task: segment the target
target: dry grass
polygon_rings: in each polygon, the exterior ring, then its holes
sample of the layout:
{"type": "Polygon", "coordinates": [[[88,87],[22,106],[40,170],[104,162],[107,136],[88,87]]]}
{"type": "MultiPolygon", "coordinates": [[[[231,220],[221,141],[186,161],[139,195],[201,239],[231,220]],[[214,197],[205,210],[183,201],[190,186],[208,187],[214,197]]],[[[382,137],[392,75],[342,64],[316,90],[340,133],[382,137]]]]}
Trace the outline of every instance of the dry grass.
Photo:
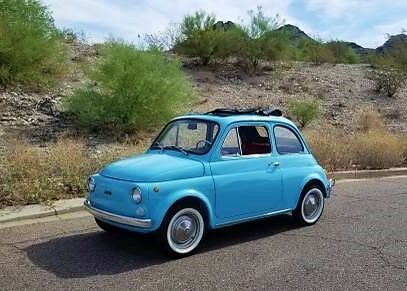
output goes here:
{"type": "Polygon", "coordinates": [[[384,119],[379,113],[366,108],[363,112],[359,113],[359,117],[353,127],[357,130],[352,133],[346,133],[336,128],[328,127],[317,130],[309,131],[305,132],[313,153],[319,161],[328,171],[348,169],[380,169],[405,165],[407,162],[407,136],[398,135],[387,131],[384,119]]]}
{"type": "Polygon", "coordinates": [[[327,127],[317,130],[308,130],[304,132],[308,142],[314,155],[322,166],[328,171],[332,171],[340,169],[349,169],[352,165],[352,159],[349,153],[349,144],[347,140],[349,137],[346,136],[344,132],[339,132],[336,129],[327,127]]]}
{"type": "Polygon", "coordinates": [[[111,161],[130,154],[140,152],[144,145],[135,146],[125,145],[109,147],[108,151],[98,152],[94,150],[90,151],[81,140],[63,139],[44,148],[40,148],[29,145],[23,143],[15,142],[8,147],[4,152],[0,154],[0,207],[21,204],[30,204],[65,198],[81,197],[86,190],[86,181],[89,174],[93,173],[99,169],[105,164],[111,161]]]}
{"type": "Polygon", "coordinates": [[[379,169],[400,166],[405,158],[404,155],[404,139],[400,136],[382,131],[370,131],[365,133],[357,134],[350,143],[351,154],[353,157],[353,162],[358,168],[369,169],[379,169]]]}
{"type": "Polygon", "coordinates": [[[350,134],[331,129],[323,129],[316,131],[306,131],[306,135],[312,151],[322,166],[329,171],[352,169],[380,169],[401,166],[407,164],[407,137],[387,132],[383,130],[373,130],[365,132],[357,132],[350,134]]]}
{"type": "MultiPolygon", "coordinates": [[[[148,146],[149,137],[143,136],[141,144],[131,146],[131,142],[109,145],[102,148],[87,147],[83,141],[73,138],[65,138],[41,148],[19,142],[11,143],[2,153],[0,150],[0,207],[12,205],[20,205],[45,202],[65,198],[82,197],[86,189],[86,181],[88,176],[99,169],[105,164],[122,157],[140,152],[148,146]]],[[[360,129],[350,134],[332,127],[310,130],[304,132],[314,154],[322,165],[329,171],[345,169],[373,169],[393,167],[407,164],[407,137],[387,132],[380,116],[374,113],[367,113],[368,117],[363,115],[355,127],[360,129]]]]}
{"type": "Polygon", "coordinates": [[[365,110],[359,113],[359,117],[357,121],[357,129],[362,132],[377,131],[384,131],[385,129],[384,119],[383,118],[378,112],[371,109],[365,109],[365,110]]]}

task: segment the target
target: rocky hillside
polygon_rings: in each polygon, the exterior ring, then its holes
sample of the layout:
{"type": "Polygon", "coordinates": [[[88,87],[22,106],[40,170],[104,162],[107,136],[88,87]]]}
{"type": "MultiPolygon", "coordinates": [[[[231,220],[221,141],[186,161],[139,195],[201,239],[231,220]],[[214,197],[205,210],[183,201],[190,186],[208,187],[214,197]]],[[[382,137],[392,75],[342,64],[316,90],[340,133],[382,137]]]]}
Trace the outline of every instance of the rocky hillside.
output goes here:
{"type": "Polygon", "coordinates": [[[257,76],[247,76],[232,66],[225,67],[219,70],[188,69],[187,71],[193,78],[202,98],[202,103],[196,107],[197,111],[205,111],[215,107],[241,107],[276,106],[284,108],[290,99],[317,98],[322,106],[323,110],[323,117],[320,122],[325,123],[348,130],[353,130],[353,120],[357,119],[360,112],[370,109],[379,111],[385,117],[390,128],[407,132],[407,88],[403,88],[396,96],[390,98],[376,92],[372,81],[367,78],[366,74],[371,68],[367,65],[334,65],[328,64],[317,66],[301,63],[297,63],[291,66],[276,66],[271,70],[257,76]]]}
{"type": "MultiPolygon", "coordinates": [[[[371,69],[369,65],[336,65],[328,64],[317,66],[305,63],[283,64],[267,64],[263,73],[253,76],[247,75],[234,65],[223,65],[216,68],[208,67],[197,67],[190,60],[184,59],[184,71],[190,75],[201,98],[199,102],[191,107],[190,111],[205,111],[218,107],[243,107],[278,106],[284,109],[290,99],[315,98],[319,100],[323,110],[323,116],[319,123],[328,123],[336,127],[352,130],[352,121],[358,117],[359,112],[369,109],[379,110],[385,118],[391,130],[407,132],[407,88],[403,88],[392,99],[375,91],[373,82],[366,77],[367,72],[371,69]]],[[[0,141],[18,137],[39,143],[73,131],[63,107],[64,98],[76,87],[83,82],[77,67],[83,62],[94,61],[97,56],[97,47],[76,43],[71,46],[71,59],[74,64],[73,73],[58,89],[45,93],[25,92],[19,89],[0,89],[0,141]]],[[[292,27],[285,26],[300,36],[305,37],[302,32],[292,27]]],[[[383,47],[391,47],[391,38],[383,47]]]]}
{"type": "Polygon", "coordinates": [[[389,38],[383,45],[376,48],[376,52],[380,54],[388,52],[390,52],[395,49],[396,49],[401,45],[407,43],[407,35],[405,34],[397,34],[399,35],[394,35],[389,37],[389,38]]]}

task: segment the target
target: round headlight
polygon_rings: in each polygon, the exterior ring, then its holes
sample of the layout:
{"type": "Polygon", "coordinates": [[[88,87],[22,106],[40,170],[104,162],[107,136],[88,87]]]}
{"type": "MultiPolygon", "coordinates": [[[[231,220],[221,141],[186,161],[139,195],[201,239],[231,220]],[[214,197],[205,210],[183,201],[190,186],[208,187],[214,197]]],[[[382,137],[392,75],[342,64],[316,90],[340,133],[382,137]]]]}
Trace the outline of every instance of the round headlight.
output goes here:
{"type": "Polygon", "coordinates": [[[95,181],[93,177],[89,177],[88,182],[88,190],[89,192],[93,192],[95,189],[96,185],[95,181]]]}
{"type": "Polygon", "coordinates": [[[135,187],[132,191],[132,199],[138,204],[142,201],[142,197],[140,188],[139,187],[135,187]]]}

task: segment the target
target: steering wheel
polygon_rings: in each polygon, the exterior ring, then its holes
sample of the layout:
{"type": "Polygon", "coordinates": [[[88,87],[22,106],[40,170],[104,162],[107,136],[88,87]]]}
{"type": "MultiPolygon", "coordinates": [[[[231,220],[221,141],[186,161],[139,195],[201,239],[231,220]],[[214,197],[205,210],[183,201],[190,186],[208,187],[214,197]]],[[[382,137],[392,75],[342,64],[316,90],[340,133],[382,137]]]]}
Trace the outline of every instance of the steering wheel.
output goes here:
{"type": "Polygon", "coordinates": [[[203,146],[208,145],[209,145],[209,146],[213,144],[207,140],[201,139],[203,140],[199,140],[196,144],[195,150],[196,149],[197,151],[199,147],[200,149],[199,145],[203,143],[206,144],[203,146]]]}

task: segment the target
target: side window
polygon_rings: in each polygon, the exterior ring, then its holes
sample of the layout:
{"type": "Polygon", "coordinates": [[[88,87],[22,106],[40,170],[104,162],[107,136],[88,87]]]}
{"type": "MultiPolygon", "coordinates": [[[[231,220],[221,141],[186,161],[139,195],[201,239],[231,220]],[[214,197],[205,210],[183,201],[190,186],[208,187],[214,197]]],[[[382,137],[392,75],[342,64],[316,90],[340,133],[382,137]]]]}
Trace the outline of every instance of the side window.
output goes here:
{"type": "Polygon", "coordinates": [[[240,155],[239,143],[238,139],[237,130],[238,129],[235,128],[231,129],[226,137],[222,146],[221,153],[222,156],[236,156],[240,155]]]}
{"type": "Polygon", "coordinates": [[[245,156],[247,155],[266,154],[271,153],[271,147],[269,135],[267,128],[263,126],[240,126],[240,127],[231,129],[228,134],[224,141],[221,151],[222,156],[236,156],[241,155],[245,156]]]}
{"type": "Polygon", "coordinates": [[[241,144],[242,155],[247,155],[266,154],[271,153],[271,147],[270,140],[267,128],[263,126],[242,126],[238,127],[241,144]]]}
{"type": "Polygon", "coordinates": [[[302,144],[295,133],[290,129],[286,127],[280,126],[275,126],[274,128],[274,132],[277,150],[280,154],[300,153],[304,152],[304,149],[302,144]]]}

